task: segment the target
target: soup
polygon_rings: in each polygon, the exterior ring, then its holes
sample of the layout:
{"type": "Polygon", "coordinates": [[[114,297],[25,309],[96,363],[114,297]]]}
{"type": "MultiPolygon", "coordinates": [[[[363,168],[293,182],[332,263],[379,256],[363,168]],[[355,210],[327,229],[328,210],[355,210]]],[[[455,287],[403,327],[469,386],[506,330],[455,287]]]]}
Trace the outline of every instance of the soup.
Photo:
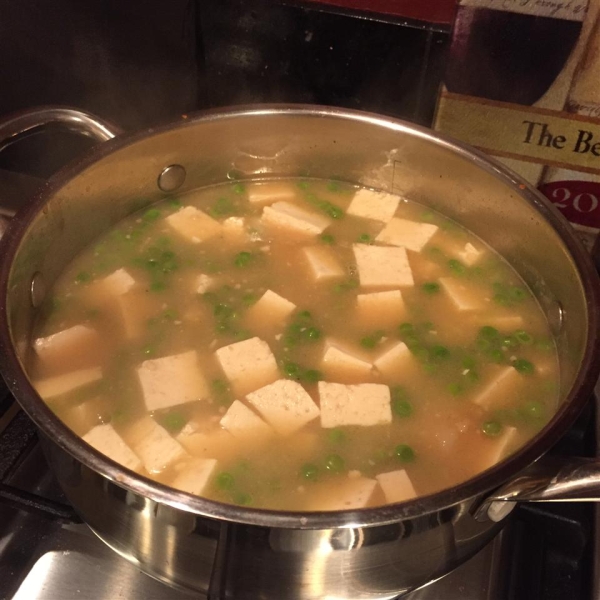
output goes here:
{"type": "Polygon", "coordinates": [[[222,502],[281,510],[340,510],[398,502],[453,486],[496,464],[541,429],[558,407],[558,368],[555,348],[539,304],[513,269],[477,237],[443,215],[397,196],[331,181],[301,179],[216,185],[166,200],[124,220],[76,258],[57,281],[37,320],[29,373],[39,394],[63,421],[93,447],[129,469],[176,488],[222,502]]]}

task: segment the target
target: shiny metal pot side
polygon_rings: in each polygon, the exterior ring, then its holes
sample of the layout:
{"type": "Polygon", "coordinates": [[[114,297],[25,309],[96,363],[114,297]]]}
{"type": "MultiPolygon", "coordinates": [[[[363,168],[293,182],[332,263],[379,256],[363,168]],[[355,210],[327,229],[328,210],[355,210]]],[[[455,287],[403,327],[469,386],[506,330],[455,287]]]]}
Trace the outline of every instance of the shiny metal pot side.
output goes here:
{"type": "MultiPolygon", "coordinates": [[[[54,177],[10,226],[3,241],[4,260],[0,266],[0,348],[5,379],[23,407],[40,428],[46,453],[63,489],[81,516],[107,544],[154,576],[180,586],[208,593],[212,599],[246,599],[392,598],[449,571],[483,547],[498,532],[514,501],[582,498],[582,485],[590,499],[598,499],[597,463],[586,469],[575,463],[552,468],[539,459],[565,432],[590,396],[599,370],[598,281],[592,265],[568,224],[542,196],[502,166],[465,147],[422,128],[371,114],[311,106],[261,106],[203,113],[174,124],[106,142],[54,177]],[[436,209],[464,224],[510,261],[533,290],[547,316],[558,344],[561,373],[561,404],[555,417],[535,438],[508,459],[463,484],[409,502],[361,510],[324,513],[275,512],[225,505],[174,490],[124,469],[89,447],[53,415],[31,386],[23,368],[30,351],[30,334],[39,301],[74,255],[124,217],[166,196],[233,178],[300,176],[342,180],[397,193],[436,209]]],[[[0,148],[5,132],[19,130],[13,119],[12,125],[0,124],[0,148]]],[[[83,117],[92,121],[87,131],[98,135],[97,123],[88,114],[83,117]]],[[[32,120],[44,121],[43,111],[32,120]]]]}

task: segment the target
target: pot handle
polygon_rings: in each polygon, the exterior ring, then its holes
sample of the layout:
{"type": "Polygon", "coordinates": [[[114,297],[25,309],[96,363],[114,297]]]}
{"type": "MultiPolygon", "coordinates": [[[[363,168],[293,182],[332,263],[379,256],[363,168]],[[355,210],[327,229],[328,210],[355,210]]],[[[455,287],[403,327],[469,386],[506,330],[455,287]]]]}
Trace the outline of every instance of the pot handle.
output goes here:
{"type": "Polygon", "coordinates": [[[501,521],[519,502],[541,502],[600,501],[600,460],[593,458],[566,458],[551,456],[545,456],[513,479],[496,490],[479,505],[474,514],[477,520],[501,521]]]}
{"type": "MultiPolygon", "coordinates": [[[[47,106],[29,110],[13,114],[0,121],[0,152],[8,146],[30,135],[47,130],[62,129],[88,137],[100,142],[108,141],[121,133],[121,129],[104,120],[84,111],[66,107],[47,106]]],[[[0,217],[0,238],[8,227],[8,218],[14,214],[20,205],[21,199],[12,203],[9,197],[6,202],[1,198],[0,217]]],[[[35,182],[30,177],[28,181],[35,182]]]]}

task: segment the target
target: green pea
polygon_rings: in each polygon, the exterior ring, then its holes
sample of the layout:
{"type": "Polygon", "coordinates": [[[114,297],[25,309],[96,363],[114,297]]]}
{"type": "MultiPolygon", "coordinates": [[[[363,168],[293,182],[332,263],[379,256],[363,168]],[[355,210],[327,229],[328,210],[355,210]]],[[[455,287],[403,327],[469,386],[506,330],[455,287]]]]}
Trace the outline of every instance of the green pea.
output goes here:
{"type": "Polygon", "coordinates": [[[403,444],[399,444],[394,449],[394,454],[399,461],[404,462],[411,462],[415,460],[415,453],[413,449],[409,445],[403,444]]]}
{"type": "Polygon", "coordinates": [[[229,389],[229,385],[224,380],[216,379],[211,382],[211,387],[214,393],[219,394],[224,394],[228,393],[229,389]]]}
{"type": "Polygon", "coordinates": [[[159,292],[163,291],[167,289],[167,284],[163,281],[153,281],[150,286],[150,290],[153,292],[159,292]]]}
{"type": "Polygon", "coordinates": [[[159,209],[155,208],[151,208],[145,212],[143,216],[143,220],[147,222],[151,222],[156,220],[161,216],[161,212],[159,209]]]}
{"type": "Polygon", "coordinates": [[[167,201],[167,203],[168,205],[174,208],[179,208],[183,205],[181,203],[178,199],[172,198],[167,201]]]}
{"type": "Polygon", "coordinates": [[[517,359],[511,364],[519,373],[528,375],[533,374],[535,369],[533,364],[529,361],[525,359],[517,359]]]}
{"type": "Polygon", "coordinates": [[[483,423],[481,428],[483,433],[488,436],[494,437],[500,434],[502,430],[502,424],[499,422],[494,420],[490,420],[483,423]]]}
{"type": "Polygon", "coordinates": [[[400,334],[406,334],[414,332],[414,327],[412,323],[406,322],[399,325],[398,329],[400,334]]]}
{"type": "Polygon", "coordinates": [[[431,355],[436,359],[440,359],[442,360],[447,359],[450,355],[450,351],[447,347],[440,345],[436,345],[431,348],[431,355]]]}
{"type": "Polygon", "coordinates": [[[245,492],[238,492],[233,495],[233,502],[238,505],[245,506],[252,504],[252,496],[245,492]]]}
{"type": "Polygon", "coordinates": [[[401,418],[405,418],[411,416],[413,412],[413,408],[411,403],[407,399],[397,398],[391,401],[391,407],[393,414],[401,418]]]}
{"type": "Polygon", "coordinates": [[[90,282],[92,278],[90,274],[91,273],[89,273],[85,271],[81,271],[76,275],[75,280],[78,283],[86,283],[90,282]]]}
{"type": "Polygon", "coordinates": [[[360,243],[367,244],[371,244],[372,242],[372,236],[366,233],[364,233],[360,235],[359,236],[357,240],[360,243]]]}
{"type": "Polygon", "coordinates": [[[525,331],[523,330],[519,330],[515,331],[514,336],[518,341],[520,343],[526,345],[532,344],[533,343],[533,339],[531,335],[525,331]]]}
{"type": "Polygon", "coordinates": [[[162,314],[163,319],[170,320],[174,320],[178,318],[178,312],[174,309],[170,308],[165,310],[164,310],[162,314]]]}
{"type": "Polygon", "coordinates": [[[456,396],[461,394],[464,390],[464,388],[462,384],[458,382],[454,382],[447,385],[447,390],[452,396],[456,396]]]}
{"type": "Polygon", "coordinates": [[[151,357],[151,356],[155,355],[156,351],[154,346],[152,345],[148,345],[142,348],[142,354],[147,357],[151,357]]]}
{"type": "Polygon", "coordinates": [[[221,472],[217,475],[216,482],[216,486],[222,490],[229,490],[233,488],[235,483],[234,477],[231,473],[227,472],[221,472]]]}
{"type": "Polygon", "coordinates": [[[325,467],[327,471],[335,473],[339,473],[343,471],[345,466],[345,463],[341,456],[337,454],[332,454],[327,456],[325,460],[325,467]]]}
{"type": "Polygon", "coordinates": [[[309,480],[313,480],[317,479],[319,472],[318,466],[313,463],[306,463],[301,467],[300,472],[300,476],[305,479],[309,480]]]}
{"type": "Polygon", "coordinates": [[[505,361],[505,356],[501,349],[495,348],[494,348],[489,351],[488,355],[490,359],[491,360],[496,363],[501,363],[505,361]]]}
{"type": "Polygon", "coordinates": [[[360,345],[365,348],[370,349],[374,348],[381,340],[384,336],[384,332],[380,330],[376,332],[371,335],[363,337],[360,341],[360,345]]]}
{"type": "Polygon", "coordinates": [[[292,378],[299,378],[301,371],[300,367],[297,363],[291,362],[286,362],[283,366],[283,370],[286,376],[292,378]]]}
{"type": "Polygon", "coordinates": [[[529,401],[523,406],[521,410],[524,416],[533,420],[539,420],[545,417],[545,407],[543,403],[539,401],[533,400],[534,401],[529,401]]]}
{"type": "Polygon", "coordinates": [[[331,203],[326,202],[328,203],[324,203],[323,209],[331,218],[336,219],[341,219],[344,215],[344,211],[339,207],[331,203]]]}
{"type": "Polygon", "coordinates": [[[327,190],[333,192],[337,192],[341,190],[341,187],[338,181],[329,181],[327,185],[327,190]]]}
{"type": "Polygon", "coordinates": [[[524,288],[517,286],[510,286],[508,289],[508,294],[509,298],[517,302],[523,301],[527,296],[527,292],[524,288]]]}
{"type": "Polygon", "coordinates": [[[335,243],[335,239],[333,235],[329,234],[322,234],[320,237],[321,242],[325,244],[331,245],[335,243]]]}
{"type": "Polygon", "coordinates": [[[473,357],[469,356],[465,356],[467,357],[464,357],[461,364],[464,369],[472,369],[476,367],[476,361],[473,357]]]}
{"type": "Polygon", "coordinates": [[[239,268],[244,268],[250,265],[254,258],[251,252],[246,251],[242,251],[237,254],[234,258],[234,265],[239,268]]]}
{"type": "Polygon", "coordinates": [[[452,259],[448,261],[448,265],[450,269],[454,272],[458,274],[462,274],[466,272],[466,268],[460,261],[453,259],[452,259]]]}
{"type": "Polygon", "coordinates": [[[474,370],[471,369],[466,372],[464,376],[468,381],[473,383],[477,382],[480,378],[478,372],[474,370]]]}
{"type": "Polygon", "coordinates": [[[243,184],[239,183],[235,183],[232,187],[233,192],[237,194],[242,194],[244,193],[246,188],[245,187],[243,184]]]}
{"type": "Polygon", "coordinates": [[[297,183],[298,188],[302,189],[300,190],[305,190],[309,189],[310,185],[309,182],[305,181],[301,181],[297,183]]]}
{"type": "Polygon", "coordinates": [[[220,304],[216,304],[213,310],[213,313],[216,318],[223,319],[232,317],[235,313],[234,309],[229,305],[222,303],[218,303],[220,304]]]}
{"type": "Polygon", "coordinates": [[[439,292],[440,291],[440,287],[439,283],[435,282],[428,282],[423,284],[422,284],[421,288],[425,293],[430,294],[434,294],[439,292]]]}
{"type": "Polygon", "coordinates": [[[321,331],[318,329],[314,327],[309,327],[311,328],[307,328],[304,332],[304,337],[309,340],[312,341],[317,341],[321,336],[321,331]]]}
{"type": "Polygon", "coordinates": [[[168,430],[172,432],[178,431],[182,429],[187,422],[187,418],[183,414],[179,412],[171,412],[163,417],[161,421],[164,427],[168,430]]]}
{"type": "Polygon", "coordinates": [[[304,310],[300,312],[299,312],[297,316],[298,319],[307,320],[308,320],[312,319],[312,315],[309,310],[304,310]]]}
{"type": "Polygon", "coordinates": [[[250,306],[256,302],[258,298],[256,294],[252,293],[247,293],[242,296],[242,303],[246,306],[250,306]]]}
{"type": "Polygon", "coordinates": [[[310,369],[305,371],[302,375],[302,380],[308,383],[315,383],[323,379],[323,374],[319,371],[314,369],[310,369]]]}
{"type": "Polygon", "coordinates": [[[329,441],[336,444],[344,442],[346,439],[346,435],[344,431],[340,429],[331,429],[328,433],[328,437],[329,441]]]}
{"type": "Polygon", "coordinates": [[[506,335],[502,340],[501,345],[509,348],[513,348],[517,347],[521,344],[516,336],[517,335],[506,335]]]}
{"type": "Polygon", "coordinates": [[[493,340],[497,340],[499,337],[499,331],[495,328],[491,326],[484,326],[479,329],[478,336],[482,339],[493,340]]]}

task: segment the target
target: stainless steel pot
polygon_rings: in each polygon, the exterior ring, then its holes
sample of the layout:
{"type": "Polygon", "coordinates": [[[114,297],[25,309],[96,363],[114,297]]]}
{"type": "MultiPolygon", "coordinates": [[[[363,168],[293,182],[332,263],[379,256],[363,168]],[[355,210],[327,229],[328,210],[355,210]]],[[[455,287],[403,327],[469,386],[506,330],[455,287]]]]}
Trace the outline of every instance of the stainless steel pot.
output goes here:
{"type": "MultiPolygon", "coordinates": [[[[515,501],[599,499],[599,462],[577,460],[556,466],[540,458],[566,430],[589,398],[599,370],[598,283],[593,266],[567,223],[542,196],[507,169],[474,151],[425,129],[375,115],[321,107],[267,106],[203,113],[167,126],[107,141],[54,177],[19,215],[4,236],[0,269],[0,347],[3,373],[9,387],[41,431],[47,456],[70,502],[99,537],[146,572],[172,584],[204,592],[214,599],[360,599],[391,598],[443,575],[478,551],[498,532],[515,501]],[[434,208],[459,221],[504,255],[531,286],[548,318],[557,341],[561,371],[561,405],[555,417],[538,436],[501,464],[458,486],[408,502],[369,509],[327,513],[276,512],[229,506],[189,495],[131,473],[89,447],[54,416],[32,388],[25,371],[32,323],[45,293],[71,258],[100,234],[127,215],[168,195],[235,177],[300,176],[340,179],[399,193],[434,208]]],[[[63,123],[101,139],[112,137],[110,126],[79,112],[43,110],[15,117],[0,126],[0,140],[12,139],[47,123],[63,123]]]]}

